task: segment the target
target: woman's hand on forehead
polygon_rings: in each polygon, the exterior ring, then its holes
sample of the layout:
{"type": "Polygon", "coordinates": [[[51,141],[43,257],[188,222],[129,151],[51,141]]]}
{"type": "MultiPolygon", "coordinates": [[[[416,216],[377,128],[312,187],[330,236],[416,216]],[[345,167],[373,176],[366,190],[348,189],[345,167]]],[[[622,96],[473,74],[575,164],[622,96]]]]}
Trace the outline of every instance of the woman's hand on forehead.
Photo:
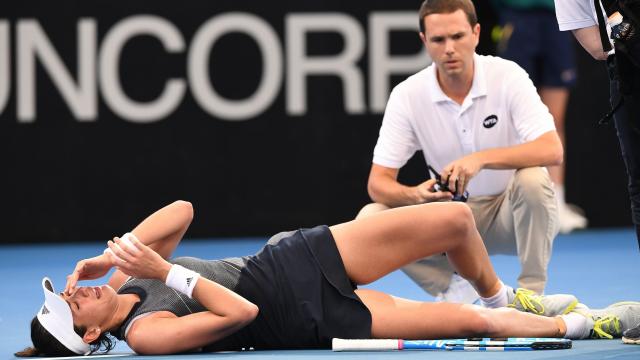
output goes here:
{"type": "Polygon", "coordinates": [[[78,282],[84,280],[92,280],[100,278],[107,274],[113,266],[113,262],[109,256],[103,253],[102,255],[88,259],[80,260],[71,274],[67,276],[67,281],[63,293],[70,296],[74,293],[78,282]]]}

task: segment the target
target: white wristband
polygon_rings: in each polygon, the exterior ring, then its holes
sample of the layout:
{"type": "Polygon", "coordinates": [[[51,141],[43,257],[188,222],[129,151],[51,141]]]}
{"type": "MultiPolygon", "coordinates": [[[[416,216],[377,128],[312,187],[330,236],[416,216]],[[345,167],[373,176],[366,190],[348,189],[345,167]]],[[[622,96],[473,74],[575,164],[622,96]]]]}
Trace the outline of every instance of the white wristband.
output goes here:
{"type": "Polygon", "coordinates": [[[190,298],[192,298],[192,293],[200,276],[200,274],[196,272],[183,267],[183,266],[177,264],[173,264],[169,272],[165,281],[165,284],[171,288],[184,294],[190,298]]]}
{"type": "MultiPolygon", "coordinates": [[[[134,234],[130,233],[125,233],[120,239],[121,244],[123,244],[125,248],[135,249],[135,247],[132,242],[130,238],[136,238],[134,234]]],[[[104,254],[108,253],[109,254],[118,260],[125,262],[123,259],[121,259],[117,256],[115,254],[111,249],[107,247],[103,252],[104,254]]],[[[115,246],[120,246],[117,244],[115,244],[115,246]]]]}

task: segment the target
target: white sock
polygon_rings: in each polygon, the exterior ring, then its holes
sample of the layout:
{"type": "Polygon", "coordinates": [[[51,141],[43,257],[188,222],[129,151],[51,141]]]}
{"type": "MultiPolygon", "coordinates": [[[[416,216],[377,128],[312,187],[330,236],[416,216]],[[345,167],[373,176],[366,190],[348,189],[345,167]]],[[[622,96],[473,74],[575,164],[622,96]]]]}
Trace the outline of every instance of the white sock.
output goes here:
{"type": "Polygon", "coordinates": [[[584,316],[575,312],[570,313],[565,315],[560,316],[565,323],[567,329],[566,333],[564,337],[570,339],[583,339],[588,337],[591,329],[587,328],[587,318],[584,316]]]}
{"type": "Polygon", "coordinates": [[[565,203],[565,192],[564,187],[563,185],[555,184],[554,183],[555,194],[556,192],[556,197],[561,205],[565,203]]]}
{"type": "Polygon", "coordinates": [[[500,290],[494,295],[488,298],[480,297],[480,299],[484,307],[491,308],[497,308],[507,306],[508,302],[508,291],[514,291],[511,287],[504,285],[504,283],[500,282],[501,286],[500,290]]]}

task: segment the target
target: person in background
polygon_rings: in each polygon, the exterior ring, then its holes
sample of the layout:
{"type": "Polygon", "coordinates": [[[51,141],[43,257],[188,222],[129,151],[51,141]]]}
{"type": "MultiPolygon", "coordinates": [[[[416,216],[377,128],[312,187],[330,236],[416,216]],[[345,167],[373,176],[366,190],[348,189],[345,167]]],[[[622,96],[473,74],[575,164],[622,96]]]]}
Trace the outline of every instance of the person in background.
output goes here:
{"type": "MultiPolygon", "coordinates": [[[[472,210],[475,223],[490,254],[518,255],[521,265],[521,272],[518,278],[518,285],[541,295],[544,291],[553,242],[558,232],[557,200],[546,166],[559,165],[563,159],[563,147],[555,128],[552,116],[525,71],[514,62],[495,57],[476,54],[480,31],[474,6],[470,0],[429,0],[423,2],[419,11],[420,37],[434,64],[407,79],[394,88],[388,101],[374,154],[368,182],[368,192],[374,203],[366,205],[356,217],[362,218],[387,209],[429,202],[462,199],[466,193],[470,194],[467,204],[472,210]],[[398,172],[418,150],[423,150],[426,163],[438,171],[439,185],[434,178],[414,186],[407,186],[398,181],[398,172]]],[[[456,274],[447,257],[438,254],[406,266],[403,270],[426,291],[442,300],[469,303],[476,302],[478,296],[468,282],[456,274]]]]}
{"type": "MultiPolygon", "coordinates": [[[[553,0],[492,0],[500,19],[500,30],[493,32],[497,41],[497,56],[514,61],[528,73],[537,89],[543,102],[548,108],[554,119],[557,133],[566,148],[565,133],[565,115],[571,86],[576,82],[576,71],[573,41],[570,35],[559,31],[556,22],[553,0]]],[[[588,222],[582,210],[574,205],[567,203],[565,197],[565,164],[548,167],[558,200],[559,227],[560,233],[568,233],[576,229],[586,228],[588,222]]]]}
{"type": "MultiPolygon", "coordinates": [[[[579,43],[594,59],[606,61],[610,80],[610,101],[613,108],[611,113],[607,114],[604,119],[613,117],[628,178],[628,190],[631,203],[632,216],[639,247],[640,245],[640,36],[640,0],[604,0],[600,1],[586,0],[555,0],[556,15],[560,31],[572,31],[579,43]]],[[[637,326],[625,332],[623,342],[640,344],[640,321],[637,326]]]]}

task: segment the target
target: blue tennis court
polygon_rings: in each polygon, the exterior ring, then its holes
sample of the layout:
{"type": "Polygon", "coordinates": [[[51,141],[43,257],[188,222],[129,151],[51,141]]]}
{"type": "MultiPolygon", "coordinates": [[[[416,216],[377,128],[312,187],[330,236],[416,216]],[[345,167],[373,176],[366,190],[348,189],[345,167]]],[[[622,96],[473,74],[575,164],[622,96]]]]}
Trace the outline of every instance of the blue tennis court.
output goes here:
{"type": "MultiPolygon", "coordinates": [[[[611,230],[592,230],[557,236],[549,272],[548,293],[562,292],[575,294],[581,301],[594,308],[605,307],[610,303],[625,300],[640,300],[640,281],[638,274],[640,259],[634,233],[631,229],[615,229],[611,230]]],[[[97,254],[105,247],[103,242],[88,242],[80,244],[0,246],[0,276],[5,280],[0,299],[0,358],[13,358],[13,353],[30,344],[28,323],[42,304],[40,281],[46,274],[60,287],[77,260],[97,254]]],[[[483,353],[428,351],[334,353],[329,350],[281,351],[254,351],[230,353],[215,353],[148,357],[173,359],[201,357],[267,359],[305,359],[332,358],[385,359],[391,357],[409,359],[467,359],[511,358],[516,355],[521,359],[640,359],[640,346],[622,344],[620,340],[582,340],[573,342],[573,349],[565,350],[507,353],[483,353]]],[[[268,238],[207,239],[185,239],[176,251],[175,256],[191,255],[206,258],[220,258],[250,254],[259,249],[268,238]]],[[[433,299],[413,284],[402,272],[396,272],[368,286],[408,298],[427,300],[433,299]]],[[[515,285],[519,267],[516,257],[494,256],[492,259],[498,273],[506,283],[515,285]]],[[[135,356],[124,343],[118,343],[117,348],[105,357],[126,358],[135,356]]]]}

